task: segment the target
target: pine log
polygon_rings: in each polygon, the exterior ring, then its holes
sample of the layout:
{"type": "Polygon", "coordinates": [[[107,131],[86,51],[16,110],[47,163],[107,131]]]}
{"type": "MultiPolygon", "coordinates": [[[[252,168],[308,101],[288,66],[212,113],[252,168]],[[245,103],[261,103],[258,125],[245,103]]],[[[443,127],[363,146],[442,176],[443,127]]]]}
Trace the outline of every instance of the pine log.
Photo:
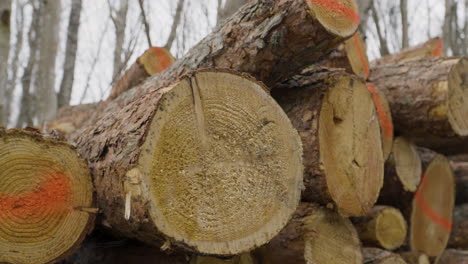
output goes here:
{"type": "Polygon", "coordinates": [[[439,260],[437,264],[468,264],[468,252],[467,250],[463,250],[447,249],[449,250],[445,250],[442,256],[439,260]]]}
{"type": "Polygon", "coordinates": [[[109,113],[97,122],[71,138],[77,144],[79,152],[89,161],[97,195],[98,204],[103,213],[103,222],[115,231],[127,236],[168,250],[172,248],[213,255],[233,255],[253,249],[267,242],[285,226],[299,202],[303,179],[302,148],[298,134],[285,114],[267,92],[265,87],[247,75],[225,70],[202,70],[188,75],[172,86],[154,91],[131,103],[119,111],[109,113]]]}
{"type": "Polygon", "coordinates": [[[468,204],[464,204],[455,207],[453,214],[453,227],[448,244],[449,247],[455,248],[468,249],[468,204]]]}
{"type": "Polygon", "coordinates": [[[367,79],[369,75],[370,68],[368,59],[367,55],[366,46],[359,32],[356,32],[351,38],[347,39],[344,43],[340,45],[334,50],[333,50],[328,59],[323,62],[322,66],[330,68],[341,68],[345,69],[348,73],[357,75],[365,79],[367,79]]]}
{"type": "Polygon", "coordinates": [[[268,86],[296,74],[300,70],[322,60],[336,47],[346,39],[352,36],[357,29],[359,22],[359,18],[355,0],[284,0],[280,1],[262,0],[254,0],[249,2],[191,49],[185,56],[179,59],[170,67],[115,99],[101,104],[99,110],[88,119],[85,126],[91,126],[106,113],[118,111],[133,100],[160,88],[168,86],[185,74],[193,70],[210,67],[226,68],[251,74],[258,80],[263,82],[268,86]]]}
{"type": "Polygon", "coordinates": [[[326,69],[314,67],[306,70],[290,79],[273,86],[272,95],[284,110],[301,137],[304,148],[304,168],[305,166],[303,201],[325,204],[333,202],[345,214],[355,216],[365,215],[371,209],[377,198],[383,182],[383,160],[379,126],[371,94],[363,81],[342,71],[331,71],[326,69]]]}
{"type": "Polygon", "coordinates": [[[384,184],[379,197],[378,203],[394,206],[398,208],[404,208],[408,207],[420,183],[422,172],[422,163],[417,148],[409,139],[402,137],[397,137],[394,141],[391,155],[385,164],[384,180],[384,184]]]}
{"type": "Polygon", "coordinates": [[[405,253],[400,253],[401,257],[409,264],[431,264],[430,260],[429,260],[428,256],[423,253],[417,252],[403,252],[405,253]]]}
{"type": "Polygon", "coordinates": [[[456,181],[456,204],[468,204],[468,161],[458,162],[452,160],[451,163],[452,167],[454,170],[456,181]]]}
{"type": "Polygon", "coordinates": [[[357,230],[360,238],[364,246],[373,246],[383,248],[389,250],[394,250],[402,245],[407,235],[407,224],[403,216],[399,210],[388,206],[375,206],[366,217],[355,217],[351,219],[357,230]]]}
{"type": "Polygon", "coordinates": [[[364,260],[363,264],[406,264],[406,262],[398,255],[389,251],[381,250],[383,249],[373,248],[363,248],[363,254],[364,260]]]}
{"type": "Polygon", "coordinates": [[[378,59],[371,62],[371,67],[375,67],[380,65],[401,63],[413,60],[417,60],[425,58],[435,58],[443,56],[443,43],[441,38],[437,37],[429,40],[419,45],[405,49],[397,53],[386,56],[378,59]]]}
{"type": "Polygon", "coordinates": [[[362,260],[361,249],[359,239],[355,229],[349,220],[332,211],[313,204],[302,203],[299,207],[292,219],[279,235],[262,248],[258,249],[255,253],[261,264],[301,264],[310,263],[317,264],[321,263],[334,264],[361,264],[362,260]]]}
{"type": "Polygon", "coordinates": [[[78,248],[84,238],[92,228],[94,224],[94,215],[97,211],[93,206],[93,188],[89,170],[84,160],[79,157],[74,148],[65,143],[31,129],[23,130],[14,129],[8,130],[0,130],[0,263],[31,263],[35,264],[52,263],[65,258],[78,248]]]}
{"type": "Polygon", "coordinates": [[[420,184],[413,200],[411,212],[409,220],[410,224],[410,237],[409,244],[412,251],[416,251],[424,253],[430,257],[436,257],[441,255],[447,245],[448,240],[452,229],[452,219],[455,196],[455,181],[452,169],[447,158],[431,151],[420,149],[421,159],[423,163],[424,173],[420,184]]]}
{"type": "Polygon", "coordinates": [[[468,122],[466,118],[468,114],[468,58],[445,58],[443,59],[426,59],[390,65],[382,65],[371,69],[370,81],[385,94],[389,102],[396,132],[414,139],[416,144],[426,147],[431,147],[446,153],[443,149],[458,148],[460,152],[464,150],[459,146],[460,136],[468,136],[468,122]],[[440,144],[441,139],[445,145],[440,144]]]}
{"type": "Polygon", "coordinates": [[[116,98],[121,94],[125,92],[143,81],[147,78],[151,76],[161,72],[173,64],[175,60],[173,56],[165,48],[157,47],[151,47],[142,54],[130,67],[112,89],[110,94],[107,100],[112,100],[116,98]]]}

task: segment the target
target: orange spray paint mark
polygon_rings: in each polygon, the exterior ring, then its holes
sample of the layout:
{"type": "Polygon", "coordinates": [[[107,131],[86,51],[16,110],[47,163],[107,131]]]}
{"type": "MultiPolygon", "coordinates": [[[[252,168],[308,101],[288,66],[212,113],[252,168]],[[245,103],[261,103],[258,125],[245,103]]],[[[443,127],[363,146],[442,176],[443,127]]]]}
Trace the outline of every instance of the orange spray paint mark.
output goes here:
{"type": "Polygon", "coordinates": [[[364,55],[363,47],[361,47],[358,37],[357,33],[355,33],[353,37],[353,40],[355,44],[359,57],[360,61],[362,65],[366,80],[369,76],[369,68],[367,62],[367,60],[364,55]]]}
{"type": "Polygon", "coordinates": [[[438,57],[442,56],[442,50],[443,46],[442,39],[439,39],[437,43],[437,45],[433,51],[431,55],[433,57],[438,57]]]}
{"type": "Polygon", "coordinates": [[[164,48],[156,47],[152,47],[151,50],[155,55],[155,57],[158,61],[159,59],[159,71],[162,71],[172,65],[173,61],[172,57],[164,48]]]}
{"type": "Polygon", "coordinates": [[[380,124],[382,128],[383,133],[385,137],[389,138],[393,137],[393,125],[387,112],[384,107],[380,101],[379,95],[377,90],[373,84],[369,83],[367,83],[367,87],[370,92],[372,95],[373,100],[376,107],[377,115],[378,115],[380,124]]]}
{"type": "Polygon", "coordinates": [[[308,0],[311,4],[315,3],[316,4],[334,11],[334,12],[339,13],[345,17],[353,21],[354,23],[359,24],[360,22],[360,17],[358,13],[355,10],[333,0],[308,0]]]}
{"type": "Polygon", "coordinates": [[[424,199],[424,198],[421,193],[424,186],[426,182],[426,178],[424,174],[419,188],[415,195],[415,198],[417,203],[426,215],[430,218],[436,223],[445,229],[449,232],[452,230],[452,222],[449,220],[445,219],[437,214],[437,212],[433,211],[424,199]]]}
{"type": "Polygon", "coordinates": [[[67,210],[71,197],[71,188],[69,179],[61,174],[48,175],[36,186],[31,190],[18,195],[12,195],[0,194],[0,219],[12,217],[26,219],[41,216],[45,211],[49,213],[67,210]]]}

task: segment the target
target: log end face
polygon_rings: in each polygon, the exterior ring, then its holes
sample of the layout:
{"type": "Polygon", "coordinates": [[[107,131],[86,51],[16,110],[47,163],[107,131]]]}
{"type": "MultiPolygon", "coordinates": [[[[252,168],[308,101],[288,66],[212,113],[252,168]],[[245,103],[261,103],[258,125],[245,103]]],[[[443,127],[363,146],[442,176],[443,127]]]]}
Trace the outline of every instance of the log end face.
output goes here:
{"type": "Polygon", "coordinates": [[[451,70],[449,75],[448,84],[448,118],[453,130],[457,135],[462,136],[468,136],[468,118],[467,120],[468,112],[468,58],[462,58],[451,70]]]}
{"type": "Polygon", "coordinates": [[[386,208],[377,216],[376,223],[376,237],[382,247],[389,250],[393,250],[399,247],[403,244],[407,234],[407,227],[406,222],[403,216],[399,210],[392,208],[386,208]]]}
{"type": "Polygon", "coordinates": [[[93,189],[90,174],[86,164],[76,153],[74,149],[63,143],[44,138],[40,135],[18,130],[10,130],[0,135],[0,253],[0,263],[46,263],[58,261],[72,253],[79,245],[92,226],[94,219],[93,215],[80,209],[93,207],[93,189]]]}
{"type": "Polygon", "coordinates": [[[359,32],[356,32],[351,38],[345,41],[345,48],[347,57],[352,69],[353,73],[357,74],[365,79],[368,79],[370,71],[369,61],[367,55],[366,46],[359,32]]]}
{"type": "Polygon", "coordinates": [[[185,78],[166,92],[160,101],[138,161],[143,180],[148,187],[151,217],[159,230],[173,241],[195,252],[216,255],[233,255],[250,250],[267,242],[285,226],[299,203],[303,177],[302,148],[299,136],[282,110],[265,91],[261,85],[242,75],[220,71],[201,71],[185,78]]]}
{"type": "Polygon", "coordinates": [[[144,54],[138,58],[138,62],[142,65],[147,73],[151,76],[160,72],[172,65],[176,59],[170,54],[170,52],[164,48],[160,47],[150,47],[144,54]]]}
{"type": "Polygon", "coordinates": [[[411,192],[415,192],[420,183],[422,172],[422,165],[420,157],[415,145],[408,139],[403,137],[397,137],[393,144],[393,155],[395,163],[396,171],[398,177],[405,191],[411,192]]]}
{"type": "Polygon", "coordinates": [[[446,246],[452,229],[452,218],[455,196],[454,184],[455,186],[454,176],[449,161],[443,156],[437,154],[429,164],[425,172],[420,185],[414,197],[412,205],[410,235],[410,246],[413,251],[420,251],[431,257],[438,256],[442,253],[446,246]]]}
{"type": "Polygon", "coordinates": [[[348,75],[343,75],[333,80],[335,82],[326,93],[321,109],[319,123],[319,132],[320,158],[329,191],[333,200],[344,213],[353,216],[365,215],[373,206],[376,201],[383,183],[383,159],[380,129],[371,95],[364,82],[348,75]]]}
{"type": "Polygon", "coordinates": [[[359,26],[360,20],[358,9],[355,0],[304,0],[308,5],[312,14],[328,31],[341,37],[347,38],[354,34],[359,26]]]}

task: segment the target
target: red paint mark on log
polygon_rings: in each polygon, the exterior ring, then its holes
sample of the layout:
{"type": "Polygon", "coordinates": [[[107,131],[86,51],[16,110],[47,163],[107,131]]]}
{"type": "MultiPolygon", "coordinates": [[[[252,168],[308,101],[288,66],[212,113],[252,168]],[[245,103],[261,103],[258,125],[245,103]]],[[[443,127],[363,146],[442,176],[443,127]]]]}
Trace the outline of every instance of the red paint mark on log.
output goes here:
{"type": "Polygon", "coordinates": [[[431,55],[433,57],[440,57],[442,56],[442,52],[443,44],[442,39],[439,39],[436,46],[431,55]]]}
{"type": "Polygon", "coordinates": [[[376,107],[377,114],[379,118],[379,122],[381,127],[382,127],[382,132],[384,136],[388,138],[392,138],[393,136],[393,125],[387,112],[384,107],[380,101],[379,95],[377,90],[373,84],[369,83],[367,83],[367,87],[368,89],[372,95],[373,100],[376,107]]]}
{"type": "Polygon", "coordinates": [[[427,203],[421,193],[423,188],[426,183],[426,178],[424,174],[419,188],[415,195],[416,202],[426,215],[430,218],[436,223],[445,229],[449,232],[451,232],[452,228],[452,222],[449,220],[445,219],[437,214],[438,213],[432,210],[432,209],[427,203]]]}
{"type": "Polygon", "coordinates": [[[353,40],[355,44],[359,57],[360,61],[362,65],[365,76],[365,78],[366,80],[369,76],[369,70],[366,58],[364,55],[364,48],[362,47],[357,34],[359,33],[355,33],[353,37],[353,40]]]}
{"type": "Polygon", "coordinates": [[[353,9],[347,6],[337,2],[333,0],[306,0],[308,1],[312,4],[316,4],[340,14],[345,17],[349,19],[355,23],[358,24],[360,23],[360,17],[358,13],[353,9]]]}
{"type": "Polygon", "coordinates": [[[13,217],[16,218],[32,218],[36,216],[40,216],[45,211],[50,213],[69,209],[68,205],[69,205],[71,197],[71,188],[69,179],[65,176],[61,174],[48,175],[36,186],[32,190],[24,192],[18,195],[14,195],[0,194],[0,219],[13,217]]]}
{"type": "Polygon", "coordinates": [[[164,48],[156,47],[152,47],[151,50],[154,54],[156,59],[159,60],[159,64],[160,66],[159,71],[162,71],[172,65],[173,61],[171,57],[172,57],[164,48]]]}

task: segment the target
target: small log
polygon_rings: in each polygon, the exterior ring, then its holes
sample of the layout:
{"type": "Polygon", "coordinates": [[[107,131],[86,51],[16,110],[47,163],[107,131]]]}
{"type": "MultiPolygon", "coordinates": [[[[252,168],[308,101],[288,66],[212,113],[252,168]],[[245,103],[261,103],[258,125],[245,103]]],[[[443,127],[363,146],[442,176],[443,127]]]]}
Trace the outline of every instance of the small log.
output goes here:
{"type": "Polygon", "coordinates": [[[401,257],[409,264],[431,264],[429,257],[423,253],[417,252],[403,252],[405,253],[400,253],[401,257]]]}
{"type": "Polygon", "coordinates": [[[255,248],[267,242],[284,227],[299,203],[303,177],[302,148],[299,136],[288,118],[262,85],[247,75],[225,70],[202,70],[186,76],[174,85],[149,93],[118,111],[108,113],[95,124],[78,133],[72,133],[71,140],[75,142],[80,153],[89,161],[99,204],[103,214],[103,222],[115,232],[167,250],[171,248],[213,255],[235,255],[255,248]]]}
{"type": "Polygon", "coordinates": [[[448,244],[448,247],[455,248],[468,249],[468,204],[464,204],[455,207],[453,214],[453,227],[448,244]]]}
{"type": "Polygon", "coordinates": [[[419,45],[405,49],[397,53],[386,56],[378,59],[371,62],[371,67],[375,67],[380,65],[401,63],[413,60],[417,60],[425,58],[435,58],[443,56],[443,43],[441,37],[437,37],[429,40],[419,45]]]}
{"type": "Polygon", "coordinates": [[[421,157],[423,162],[424,172],[421,183],[415,195],[413,200],[410,218],[410,247],[412,251],[416,251],[424,253],[430,257],[435,257],[440,256],[446,247],[452,228],[452,219],[455,196],[455,181],[452,169],[447,158],[428,150],[424,150],[420,149],[421,157]]]}
{"type": "Polygon", "coordinates": [[[9,130],[0,130],[0,263],[52,263],[65,258],[80,246],[81,242],[94,226],[94,215],[98,211],[93,205],[93,188],[89,170],[84,160],[78,156],[74,148],[65,143],[48,136],[41,135],[38,131],[30,129],[24,130],[13,129],[9,130]]]}
{"type": "Polygon", "coordinates": [[[383,248],[389,250],[393,250],[401,246],[405,240],[407,235],[407,224],[403,216],[399,210],[388,206],[375,206],[366,217],[354,217],[351,219],[357,230],[360,238],[364,246],[374,246],[383,248]]]}
{"type": "Polygon", "coordinates": [[[363,250],[364,264],[406,264],[406,262],[398,255],[389,251],[381,250],[383,249],[373,248],[363,248],[363,250]]]}
{"type": "Polygon", "coordinates": [[[173,64],[175,60],[173,56],[165,48],[157,47],[151,47],[142,54],[130,67],[119,80],[112,89],[110,94],[107,100],[113,100],[123,93],[135,86],[139,84],[147,78],[151,76],[161,72],[173,64]]]}
{"type": "Polygon", "coordinates": [[[447,249],[449,250],[445,250],[442,256],[437,263],[438,264],[468,264],[468,251],[466,250],[447,249]]]}
{"type": "Polygon", "coordinates": [[[348,73],[357,75],[365,79],[367,79],[369,75],[370,68],[368,59],[367,55],[366,46],[359,32],[356,32],[352,37],[348,39],[342,44],[335,49],[330,55],[328,59],[324,61],[321,65],[328,68],[341,68],[345,69],[348,73]]]}
{"type": "Polygon", "coordinates": [[[355,229],[349,220],[330,210],[322,208],[313,204],[302,203],[291,220],[281,233],[266,245],[255,252],[260,262],[264,264],[281,264],[285,263],[292,264],[318,263],[337,264],[361,264],[362,260],[361,249],[359,239],[355,229]]]}
{"type": "Polygon", "coordinates": [[[340,71],[332,71],[321,68],[310,68],[288,80],[280,83],[273,87],[272,95],[284,110],[301,137],[304,148],[304,168],[305,166],[303,201],[324,204],[334,202],[341,211],[348,215],[357,216],[366,215],[376,201],[383,182],[383,160],[379,126],[371,93],[367,89],[363,80],[340,71]]]}
{"type": "Polygon", "coordinates": [[[445,153],[444,149],[451,149],[458,144],[459,152],[464,150],[459,144],[460,137],[468,135],[468,122],[466,118],[468,114],[468,78],[468,58],[444,58],[442,59],[426,59],[397,64],[383,65],[371,69],[370,81],[385,94],[390,105],[395,131],[403,135],[413,138],[417,144],[426,147],[435,148],[445,153]]]}
{"type": "Polygon", "coordinates": [[[86,104],[71,106],[65,106],[61,108],[58,112],[55,120],[47,124],[46,125],[45,130],[48,131],[57,130],[65,136],[73,132],[77,129],[82,127],[89,119],[94,113],[95,115],[98,108],[98,103],[92,103],[90,104],[86,104]]]}

